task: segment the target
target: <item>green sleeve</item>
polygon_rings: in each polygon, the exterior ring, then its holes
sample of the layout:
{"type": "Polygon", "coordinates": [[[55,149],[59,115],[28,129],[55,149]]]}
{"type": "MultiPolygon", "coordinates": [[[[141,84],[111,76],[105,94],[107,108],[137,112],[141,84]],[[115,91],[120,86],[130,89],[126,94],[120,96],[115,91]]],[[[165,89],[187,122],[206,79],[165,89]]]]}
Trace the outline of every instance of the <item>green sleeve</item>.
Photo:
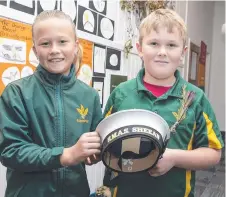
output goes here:
{"type": "Polygon", "coordinates": [[[200,102],[196,119],[196,126],[194,134],[194,148],[205,147],[207,147],[215,149],[220,149],[224,146],[220,130],[216,119],[215,114],[210,103],[207,98],[204,92],[200,102]]]}
{"type": "Polygon", "coordinates": [[[96,93],[94,106],[93,117],[91,127],[91,131],[95,131],[98,124],[103,118],[103,116],[101,108],[100,99],[98,93],[96,93]]]}
{"type": "Polygon", "coordinates": [[[50,170],[62,167],[60,163],[59,157],[63,152],[63,147],[56,147],[51,149],[49,148],[41,147],[33,142],[29,126],[29,117],[26,112],[26,108],[24,104],[24,99],[21,94],[19,89],[12,85],[8,85],[5,89],[0,99],[0,161],[5,167],[20,171],[28,172],[35,171],[41,171],[50,170]]]}
{"type": "Polygon", "coordinates": [[[104,117],[106,117],[116,112],[117,112],[117,106],[120,105],[120,90],[117,86],[110,95],[106,104],[104,111],[104,117]]]}

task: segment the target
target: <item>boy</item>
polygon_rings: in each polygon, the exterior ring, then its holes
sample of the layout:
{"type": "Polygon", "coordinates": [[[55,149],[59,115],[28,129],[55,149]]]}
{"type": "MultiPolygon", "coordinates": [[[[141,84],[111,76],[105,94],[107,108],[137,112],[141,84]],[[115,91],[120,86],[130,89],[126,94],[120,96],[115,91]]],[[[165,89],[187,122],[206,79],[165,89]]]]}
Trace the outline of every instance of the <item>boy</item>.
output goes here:
{"type": "Polygon", "coordinates": [[[139,31],[140,33],[139,43],[137,43],[138,52],[144,63],[144,69],[141,69],[136,78],[121,84],[114,90],[110,96],[105,109],[105,114],[110,114],[122,110],[134,108],[150,110],[158,114],[164,118],[170,126],[172,133],[165,152],[155,167],[147,172],[143,172],[134,174],[117,174],[107,170],[104,179],[104,184],[110,187],[115,187],[113,197],[135,197],[139,196],[146,197],[194,197],[195,175],[195,170],[200,169],[207,168],[218,163],[221,156],[221,149],[223,145],[218,125],[213,111],[210,104],[202,90],[185,81],[180,75],[177,69],[183,59],[186,49],[185,43],[186,39],[186,27],[181,17],[172,10],[164,9],[160,9],[153,12],[142,21],[139,31]]]}
{"type": "Polygon", "coordinates": [[[97,132],[88,132],[94,131],[97,125],[102,118],[102,114],[98,95],[96,91],[79,80],[75,76],[75,67],[72,62],[76,59],[78,48],[78,42],[74,24],[70,17],[61,11],[52,10],[54,11],[45,11],[38,15],[34,22],[32,29],[32,34],[34,45],[33,49],[40,63],[33,75],[13,82],[6,87],[0,99],[0,158],[3,165],[7,167],[7,186],[5,197],[50,197],[54,196],[69,197],[88,197],[90,193],[86,175],[84,161],[91,165],[95,160],[95,155],[100,153],[100,138],[97,132]]]}

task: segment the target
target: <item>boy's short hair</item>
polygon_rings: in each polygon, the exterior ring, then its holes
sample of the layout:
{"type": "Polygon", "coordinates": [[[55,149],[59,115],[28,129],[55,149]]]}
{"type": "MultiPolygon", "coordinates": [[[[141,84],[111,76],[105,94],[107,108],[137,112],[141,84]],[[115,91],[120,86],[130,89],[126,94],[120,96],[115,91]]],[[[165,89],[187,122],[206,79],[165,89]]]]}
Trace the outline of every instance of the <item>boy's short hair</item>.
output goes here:
{"type": "Polygon", "coordinates": [[[38,15],[37,15],[32,26],[32,37],[34,34],[34,28],[35,26],[38,22],[52,18],[66,19],[67,20],[71,23],[73,30],[75,34],[75,38],[77,39],[77,37],[75,25],[70,16],[66,14],[62,11],[56,10],[47,10],[42,12],[38,15]]]}
{"type": "Polygon", "coordinates": [[[187,28],[184,21],[175,11],[168,9],[158,9],[154,11],[145,18],[142,21],[139,28],[139,43],[142,44],[142,41],[145,34],[148,34],[153,30],[157,31],[159,26],[163,25],[163,26],[167,27],[167,28],[170,33],[175,26],[179,31],[183,40],[184,45],[185,47],[187,36],[187,28]]]}

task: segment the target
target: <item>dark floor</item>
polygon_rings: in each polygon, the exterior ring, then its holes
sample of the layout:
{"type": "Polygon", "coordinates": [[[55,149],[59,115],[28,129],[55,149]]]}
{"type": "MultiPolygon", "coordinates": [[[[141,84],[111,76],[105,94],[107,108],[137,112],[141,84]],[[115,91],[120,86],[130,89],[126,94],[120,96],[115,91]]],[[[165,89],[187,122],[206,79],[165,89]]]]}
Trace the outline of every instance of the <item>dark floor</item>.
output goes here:
{"type": "Polygon", "coordinates": [[[225,197],[225,151],[223,150],[222,154],[222,158],[220,163],[214,168],[208,169],[210,170],[201,171],[197,171],[196,176],[196,184],[195,197],[225,197]]]}

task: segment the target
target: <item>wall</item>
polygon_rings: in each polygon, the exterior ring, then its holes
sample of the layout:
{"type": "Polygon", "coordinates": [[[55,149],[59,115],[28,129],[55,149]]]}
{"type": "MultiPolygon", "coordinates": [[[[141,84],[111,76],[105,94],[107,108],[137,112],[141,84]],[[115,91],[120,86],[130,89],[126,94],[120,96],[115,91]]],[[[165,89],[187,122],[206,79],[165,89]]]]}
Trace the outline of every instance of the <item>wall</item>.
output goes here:
{"type": "MultiPolygon", "coordinates": [[[[189,40],[198,46],[200,46],[201,41],[204,41],[207,45],[207,50],[208,54],[209,54],[206,61],[210,63],[206,65],[206,86],[205,90],[210,101],[216,114],[217,119],[221,130],[225,132],[225,66],[225,42],[224,37],[221,33],[222,24],[226,23],[225,22],[225,1],[191,1],[188,0],[184,1],[179,1],[177,6],[179,14],[183,17],[187,24],[188,34],[189,40]]],[[[184,76],[187,80],[188,70],[188,61],[186,61],[185,66],[184,76]]],[[[189,54],[186,58],[188,58],[189,54]]]]}
{"type": "Polygon", "coordinates": [[[221,32],[222,25],[225,23],[225,2],[221,1],[188,1],[187,8],[187,20],[188,34],[192,42],[199,46],[202,39],[207,45],[207,52],[209,53],[210,63],[206,68],[206,85],[207,83],[206,91],[208,95],[210,101],[216,114],[217,119],[221,130],[225,132],[225,68],[225,44],[224,37],[221,32]],[[203,14],[207,12],[209,14],[203,14]]]}
{"type": "MultiPolygon", "coordinates": [[[[198,46],[200,46],[201,41],[204,41],[207,45],[207,49],[208,53],[211,53],[212,49],[212,35],[213,29],[214,1],[190,1],[186,0],[188,1],[181,1],[181,10],[185,12],[180,13],[184,16],[187,25],[188,35],[188,47],[190,42],[194,43],[198,46]]],[[[189,64],[188,66],[189,61],[187,63],[185,71],[185,77],[187,81],[188,79],[188,74],[189,64]]],[[[207,65],[206,69],[207,73],[206,73],[208,76],[209,72],[209,65],[207,65]]],[[[189,52],[189,47],[188,49],[187,58],[187,60],[189,60],[189,52]]],[[[208,84],[209,83],[208,78],[206,78],[206,83],[208,84]]]]}
{"type": "Polygon", "coordinates": [[[192,42],[199,46],[200,46],[201,40],[205,42],[207,45],[207,49],[210,54],[212,51],[212,34],[213,30],[214,6],[214,1],[188,1],[187,8],[187,22],[188,36],[190,37],[192,42]]]}
{"type": "Polygon", "coordinates": [[[217,118],[219,122],[220,129],[223,131],[226,131],[225,124],[225,34],[223,35],[221,31],[222,27],[222,26],[225,22],[225,2],[223,1],[217,1],[219,2],[215,2],[214,9],[213,25],[212,44],[212,51],[211,60],[210,75],[209,96],[210,102],[211,102],[216,113],[217,118]]]}

